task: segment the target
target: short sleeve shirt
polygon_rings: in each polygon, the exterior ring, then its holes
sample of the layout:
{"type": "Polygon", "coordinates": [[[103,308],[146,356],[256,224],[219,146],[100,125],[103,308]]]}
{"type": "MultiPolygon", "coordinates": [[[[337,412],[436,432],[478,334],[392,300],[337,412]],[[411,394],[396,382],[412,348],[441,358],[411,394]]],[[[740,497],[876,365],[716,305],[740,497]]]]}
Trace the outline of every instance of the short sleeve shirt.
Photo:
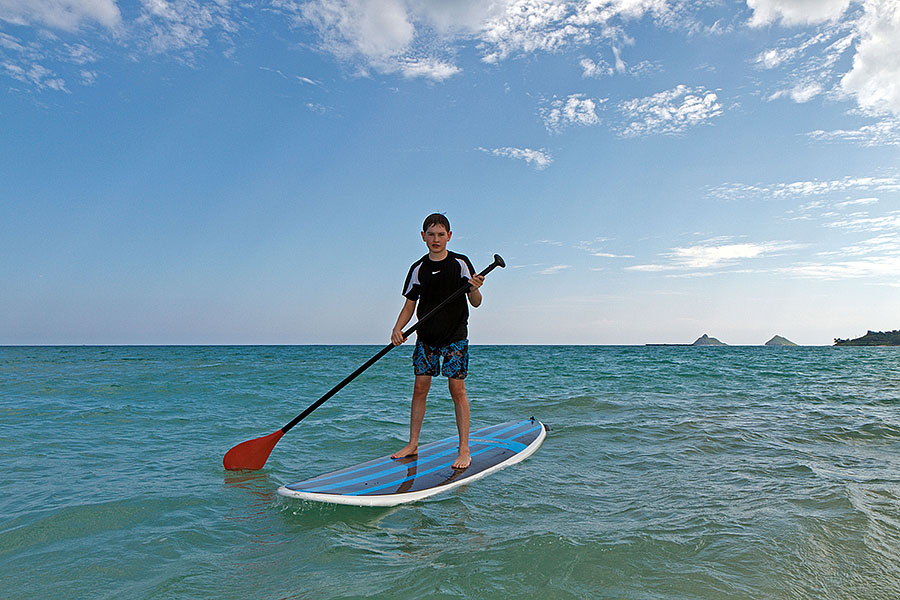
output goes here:
{"type": "MultiPolygon", "coordinates": [[[[448,251],[448,255],[443,261],[433,261],[426,255],[414,263],[410,268],[403,287],[403,297],[418,302],[417,317],[421,318],[465,284],[476,273],[471,263],[465,255],[448,251]]],[[[468,303],[464,294],[455,299],[416,330],[418,339],[431,346],[443,346],[467,338],[468,303]]]]}

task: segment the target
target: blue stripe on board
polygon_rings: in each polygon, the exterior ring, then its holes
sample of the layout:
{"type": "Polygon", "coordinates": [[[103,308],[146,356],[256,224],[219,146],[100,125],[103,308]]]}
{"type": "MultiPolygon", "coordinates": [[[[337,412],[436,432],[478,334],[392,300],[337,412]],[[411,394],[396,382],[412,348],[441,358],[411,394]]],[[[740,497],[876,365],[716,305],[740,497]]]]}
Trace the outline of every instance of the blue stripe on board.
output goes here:
{"type": "MultiPolygon", "coordinates": [[[[393,468],[380,471],[367,476],[363,476],[350,480],[341,481],[323,486],[317,485],[313,488],[306,488],[297,491],[323,492],[337,488],[350,486],[370,480],[375,476],[384,476],[403,471],[407,472],[412,468],[416,468],[420,465],[433,462],[445,456],[456,453],[456,448],[452,447],[444,451],[430,457],[426,460],[407,463],[393,468]]],[[[489,445],[487,449],[495,446],[489,445]]]]}
{"type": "MultiPolygon", "coordinates": [[[[383,461],[372,464],[365,465],[353,470],[343,470],[336,472],[315,477],[307,481],[291,484],[296,485],[302,484],[307,485],[314,483],[317,485],[322,482],[337,477],[341,477],[355,473],[373,469],[389,464],[395,463],[397,459],[392,459],[388,458],[383,461]]],[[[449,444],[456,444],[459,438],[447,438],[447,439],[435,442],[423,448],[423,452],[418,455],[417,461],[403,464],[406,466],[415,466],[419,459],[424,459],[428,456],[431,456],[434,451],[443,446],[449,444]]],[[[483,428],[472,434],[481,437],[492,430],[503,426],[503,424],[483,428]]],[[[499,435],[507,432],[522,424],[530,423],[530,421],[521,421],[512,426],[493,433],[495,435],[499,435]]]]}
{"type": "MultiPolygon", "coordinates": [[[[397,459],[387,459],[378,463],[361,467],[357,469],[322,475],[302,482],[286,485],[288,489],[299,491],[316,492],[363,481],[370,478],[375,472],[368,476],[321,486],[323,482],[336,478],[371,470],[390,464],[397,464],[397,459]]],[[[435,459],[444,456],[453,451],[456,447],[434,454],[434,450],[448,444],[458,444],[458,438],[449,438],[434,443],[419,454],[417,460],[377,473],[380,475],[403,471],[431,462],[435,459]]],[[[498,436],[511,431],[525,424],[531,424],[531,420],[521,421],[495,432],[491,432],[493,436],[498,436]]],[[[472,435],[488,439],[492,438],[480,435],[498,427],[502,427],[503,424],[482,428],[472,435]]],[[[496,441],[503,444],[523,434],[518,434],[512,438],[496,441]]]]}
{"type": "MultiPolygon", "coordinates": [[[[355,496],[360,495],[368,495],[376,491],[402,483],[409,480],[413,480],[417,478],[450,466],[452,465],[452,461],[411,476],[368,489],[355,492],[351,492],[345,495],[355,496]]],[[[542,426],[538,425],[537,427],[528,430],[516,436],[517,437],[540,430],[542,426]]],[[[491,449],[493,447],[489,447],[482,450],[472,453],[473,457],[491,449]]]]}
{"type": "MultiPolygon", "coordinates": [[[[390,475],[394,473],[405,472],[423,465],[431,463],[456,451],[456,445],[443,451],[423,457],[411,462],[398,464],[396,459],[390,459],[379,464],[384,465],[392,464],[397,466],[385,470],[348,480],[343,480],[329,484],[321,485],[322,479],[311,485],[306,481],[303,488],[287,486],[296,491],[302,491],[314,493],[320,493],[350,486],[370,480],[374,477],[390,475]]],[[[489,447],[475,453],[478,454],[493,447],[504,447],[515,453],[519,451],[515,448],[520,445],[523,450],[525,445],[512,441],[515,437],[519,437],[525,433],[519,433],[512,438],[501,440],[494,440],[490,438],[484,438],[489,447]]],[[[523,424],[530,424],[530,421],[524,421],[497,432],[498,435],[515,429],[523,424]]],[[[374,465],[360,470],[365,471],[375,467],[374,465]]],[[[472,445],[484,444],[485,442],[476,442],[472,445]]],[[[342,477],[353,472],[341,473],[342,477]]],[[[437,443],[443,445],[443,442],[437,443]]]]}
{"type": "Polygon", "coordinates": [[[516,453],[520,452],[526,448],[526,445],[522,443],[509,440],[499,440],[487,437],[481,437],[477,438],[470,438],[470,445],[481,443],[486,443],[506,448],[516,453]]]}

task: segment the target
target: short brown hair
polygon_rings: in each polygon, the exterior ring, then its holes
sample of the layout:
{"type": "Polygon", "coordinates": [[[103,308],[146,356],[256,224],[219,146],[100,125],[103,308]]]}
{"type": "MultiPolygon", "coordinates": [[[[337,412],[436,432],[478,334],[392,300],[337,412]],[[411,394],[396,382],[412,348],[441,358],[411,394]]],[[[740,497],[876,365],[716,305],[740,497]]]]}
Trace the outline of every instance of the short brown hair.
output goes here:
{"type": "Polygon", "coordinates": [[[441,213],[434,213],[425,218],[423,225],[423,232],[426,232],[429,227],[433,225],[440,225],[444,227],[447,232],[451,232],[449,221],[445,215],[441,213]]]}

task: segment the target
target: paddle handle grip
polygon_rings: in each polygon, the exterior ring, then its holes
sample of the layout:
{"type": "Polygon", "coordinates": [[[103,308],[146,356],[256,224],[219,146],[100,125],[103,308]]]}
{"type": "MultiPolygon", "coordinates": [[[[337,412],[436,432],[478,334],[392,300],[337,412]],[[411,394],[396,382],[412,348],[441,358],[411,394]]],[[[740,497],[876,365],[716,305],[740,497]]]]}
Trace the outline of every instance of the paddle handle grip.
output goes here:
{"type": "MultiPolygon", "coordinates": [[[[280,429],[284,434],[293,427],[334,395],[395,347],[392,342],[382,349],[324,395],[280,429]]],[[[420,319],[403,333],[405,339],[422,324],[446,306],[453,300],[469,290],[470,286],[467,282],[420,319]]],[[[478,274],[484,277],[497,267],[505,268],[506,264],[500,255],[494,254],[494,262],[478,274]]]]}

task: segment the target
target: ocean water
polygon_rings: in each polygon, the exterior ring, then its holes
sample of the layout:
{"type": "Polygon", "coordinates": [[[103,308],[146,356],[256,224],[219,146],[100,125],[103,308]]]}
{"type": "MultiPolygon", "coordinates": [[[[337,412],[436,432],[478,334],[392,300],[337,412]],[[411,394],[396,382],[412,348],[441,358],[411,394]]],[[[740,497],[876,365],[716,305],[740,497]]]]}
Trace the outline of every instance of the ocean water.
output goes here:
{"type": "MultiPolygon", "coordinates": [[[[540,451],[524,462],[432,500],[391,508],[338,507],[284,499],[274,493],[278,486],[389,453],[405,444],[411,376],[409,345],[392,352],[284,436],[261,472],[224,472],[221,457],[234,444],[275,431],[376,352],[379,346],[0,348],[0,598],[224,598],[283,599],[377,598],[900,599],[900,351],[891,348],[641,347],[473,347],[468,384],[474,427],[534,416],[553,427],[540,451]]],[[[435,379],[422,441],[442,438],[456,432],[446,384],[435,379]]]]}

